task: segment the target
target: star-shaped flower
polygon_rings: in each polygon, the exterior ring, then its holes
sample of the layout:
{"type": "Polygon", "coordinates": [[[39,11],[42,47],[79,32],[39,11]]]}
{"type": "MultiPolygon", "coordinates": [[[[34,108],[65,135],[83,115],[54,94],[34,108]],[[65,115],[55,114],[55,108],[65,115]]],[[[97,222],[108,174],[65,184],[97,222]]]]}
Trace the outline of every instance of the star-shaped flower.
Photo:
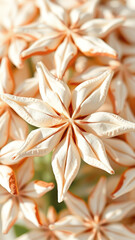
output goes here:
{"type": "Polygon", "coordinates": [[[4,203],[3,204],[1,211],[2,225],[2,229],[3,233],[7,233],[14,224],[16,221],[18,217],[19,211],[21,211],[26,219],[27,219],[37,226],[41,225],[40,224],[40,220],[37,205],[34,199],[42,196],[53,188],[53,183],[48,183],[41,181],[36,180],[36,181],[29,182],[32,177],[33,177],[34,173],[33,159],[31,158],[32,159],[28,159],[19,166],[16,171],[16,175],[15,173],[11,167],[3,165],[0,165],[0,203],[4,203]]]}
{"type": "Polygon", "coordinates": [[[109,163],[103,143],[100,138],[108,138],[134,130],[135,130],[135,124],[131,122],[126,121],[118,116],[117,115],[105,112],[96,112],[97,109],[104,103],[113,73],[111,69],[110,69],[100,76],[86,81],[79,85],[71,92],[66,83],[58,79],[51,74],[42,63],[39,63],[37,67],[39,75],[39,85],[41,96],[43,100],[40,100],[32,98],[24,98],[7,94],[2,94],[1,98],[21,116],[24,120],[33,125],[40,128],[31,132],[28,136],[25,142],[18,152],[14,157],[15,161],[30,156],[42,156],[54,150],[52,158],[52,165],[58,186],[58,197],[59,201],[62,201],[64,196],[77,173],[80,166],[80,157],[88,164],[102,169],[110,173],[114,173],[109,163]]]}
{"type": "Polygon", "coordinates": [[[18,28],[18,31],[30,34],[36,30],[43,35],[21,54],[22,58],[25,58],[37,54],[46,54],[55,51],[54,57],[56,65],[56,72],[58,77],[61,79],[66,69],[76,56],[79,49],[84,55],[89,56],[97,56],[95,55],[110,56],[116,59],[117,53],[107,44],[101,38],[105,37],[109,32],[118,27],[122,24],[123,20],[122,18],[117,18],[108,20],[104,19],[95,19],[95,11],[98,0],[90,0],[78,7],[70,11],[69,14],[61,7],[48,1],[44,1],[45,8],[43,5],[44,13],[44,19],[43,23],[18,28]],[[52,11],[48,11],[48,5],[51,10],[52,11]]]}
{"type": "Polygon", "coordinates": [[[88,240],[108,240],[117,239],[121,240],[128,239],[135,239],[135,232],[130,231],[127,227],[122,224],[122,220],[126,217],[129,212],[135,208],[135,201],[125,201],[121,202],[109,203],[107,197],[107,191],[106,180],[103,176],[97,184],[89,196],[87,205],[83,200],[76,196],[70,193],[66,193],[65,201],[69,209],[73,216],[68,216],[64,219],[55,223],[50,226],[51,229],[56,230],[64,229],[65,231],[74,233],[70,239],[79,240],[83,239],[88,240]],[[63,227],[65,223],[65,228],[63,227]]]}
{"type": "Polygon", "coordinates": [[[60,212],[59,216],[56,212],[55,208],[51,206],[52,207],[49,207],[47,214],[47,216],[46,216],[42,214],[41,219],[41,221],[42,223],[40,227],[34,229],[28,233],[25,234],[16,239],[17,240],[29,240],[27,239],[34,240],[59,240],[68,239],[68,238],[71,234],[65,232],[61,230],[62,231],[52,231],[49,227],[50,224],[53,224],[60,219],[63,219],[62,212],[60,212]]]}
{"type": "Polygon", "coordinates": [[[38,13],[38,8],[31,3],[33,2],[26,2],[28,3],[21,6],[16,2],[18,1],[12,1],[12,4],[9,4],[5,10],[4,8],[2,20],[0,22],[0,60],[4,57],[8,57],[13,64],[18,67],[22,67],[22,59],[20,55],[21,52],[27,47],[29,42],[35,40],[35,37],[28,34],[20,33],[16,33],[15,28],[19,26],[23,26],[31,23],[36,17],[38,13]]]}

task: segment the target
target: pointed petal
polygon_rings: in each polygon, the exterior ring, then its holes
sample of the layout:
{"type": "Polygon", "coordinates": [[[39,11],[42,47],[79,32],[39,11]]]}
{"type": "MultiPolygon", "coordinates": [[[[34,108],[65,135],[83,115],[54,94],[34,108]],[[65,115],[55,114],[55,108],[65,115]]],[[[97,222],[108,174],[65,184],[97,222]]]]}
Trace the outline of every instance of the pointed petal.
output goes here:
{"type": "Polygon", "coordinates": [[[15,164],[16,162],[12,160],[13,155],[15,154],[22,145],[25,142],[20,140],[15,140],[17,141],[13,141],[4,146],[0,151],[0,163],[4,164],[9,165],[15,164]]]}
{"type": "Polygon", "coordinates": [[[38,198],[42,196],[46,193],[54,188],[54,184],[53,183],[49,183],[42,181],[34,180],[36,181],[33,181],[29,183],[25,186],[21,192],[22,195],[25,196],[34,198],[38,198]]]}
{"type": "Polygon", "coordinates": [[[103,112],[96,112],[98,113],[94,113],[82,120],[83,124],[83,126],[87,132],[92,131],[101,137],[108,138],[123,134],[131,131],[135,131],[135,124],[129,121],[127,121],[117,115],[111,113],[103,112]],[[85,127],[84,125],[85,122],[85,127]]]}
{"type": "Polygon", "coordinates": [[[4,146],[6,143],[8,139],[9,135],[9,131],[10,117],[9,113],[7,111],[1,116],[0,117],[0,133],[1,139],[0,144],[0,148],[4,146]]]}
{"type": "Polygon", "coordinates": [[[35,130],[32,131],[28,136],[25,142],[19,150],[13,157],[15,161],[16,161],[23,158],[31,156],[43,156],[47,154],[53,150],[54,148],[59,142],[66,128],[66,127],[62,126],[64,127],[54,128],[42,128],[35,130]]]}
{"type": "Polygon", "coordinates": [[[104,213],[103,211],[102,219],[105,219],[107,222],[108,223],[121,221],[124,217],[126,217],[129,212],[134,210],[135,208],[135,202],[133,201],[125,201],[127,202],[123,202],[111,204],[106,207],[104,213]]]}
{"type": "Polygon", "coordinates": [[[14,39],[10,45],[8,52],[8,54],[9,58],[14,65],[19,68],[21,68],[23,65],[22,60],[20,54],[21,56],[21,53],[27,46],[28,45],[26,41],[22,39],[16,39],[18,38],[14,39]]]}
{"type": "Polygon", "coordinates": [[[127,87],[126,86],[122,78],[122,76],[120,72],[119,74],[117,74],[115,78],[113,80],[111,84],[110,88],[115,100],[115,105],[116,113],[119,114],[123,109],[126,99],[128,95],[127,87]]]}
{"type": "Polygon", "coordinates": [[[13,169],[9,167],[4,165],[0,165],[0,185],[7,190],[10,194],[15,195],[18,193],[17,185],[16,180],[15,174],[13,170],[11,170],[13,169]]]}
{"type": "Polygon", "coordinates": [[[83,116],[89,115],[90,114],[98,109],[104,102],[106,98],[107,94],[111,79],[112,79],[113,72],[111,69],[107,69],[104,73],[97,77],[86,81],[78,85],[74,90],[72,94],[72,104],[74,112],[74,117],[83,116]]]}
{"type": "Polygon", "coordinates": [[[39,214],[38,210],[37,205],[33,200],[25,197],[20,197],[19,200],[19,205],[22,212],[25,218],[34,224],[35,226],[39,227],[40,225],[40,221],[39,214]]]}
{"type": "Polygon", "coordinates": [[[103,141],[105,145],[105,148],[108,154],[112,159],[113,160],[117,163],[124,166],[131,166],[135,165],[135,154],[133,150],[125,141],[115,138],[111,139],[104,139],[103,141]]]}
{"type": "Polygon", "coordinates": [[[34,96],[38,93],[39,87],[39,82],[37,78],[38,77],[32,77],[34,78],[30,78],[25,80],[20,84],[19,85],[16,89],[14,93],[14,95],[26,97],[36,97],[34,96]]]}
{"type": "Polygon", "coordinates": [[[57,125],[61,123],[63,121],[51,107],[46,103],[41,100],[33,98],[29,98],[21,97],[16,96],[7,94],[2,94],[1,96],[2,100],[6,102],[13,110],[17,112],[18,115],[24,119],[28,123],[37,127],[47,127],[57,125]]]}
{"type": "Polygon", "coordinates": [[[135,188],[135,168],[131,168],[131,169],[126,170],[122,175],[118,184],[116,188],[112,194],[113,198],[116,198],[122,195],[131,191],[135,188]]]}
{"type": "Polygon", "coordinates": [[[58,201],[61,202],[70,186],[77,174],[80,166],[80,156],[75,144],[73,140],[70,132],[68,132],[67,135],[60,143],[56,148],[53,154],[52,159],[52,165],[54,174],[57,182],[58,192],[58,201]]]}
{"type": "Polygon", "coordinates": [[[40,39],[36,41],[28,48],[22,52],[21,56],[23,59],[27,57],[27,58],[34,55],[45,54],[49,53],[55,50],[61,42],[62,41],[64,36],[62,36],[64,35],[58,32],[53,31],[49,33],[44,37],[41,37],[40,39]]]}
{"type": "Polygon", "coordinates": [[[0,86],[0,92],[3,93],[12,93],[14,86],[14,82],[13,82],[14,80],[13,79],[12,72],[9,60],[7,59],[9,58],[2,58],[0,70],[0,79],[1,77],[0,86]]]}
{"type": "Polygon", "coordinates": [[[124,21],[123,18],[106,19],[99,18],[97,19],[92,19],[86,22],[82,25],[81,26],[80,28],[81,34],[90,36],[102,38],[104,37],[110,32],[118,27],[122,25],[123,21],[124,21]]]}
{"type": "MultiPolygon", "coordinates": [[[[94,240],[95,234],[94,232],[90,230],[88,232],[88,228],[86,231],[83,231],[77,234],[73,235],[73,240],[94,240]]],[[[102,240],[101,238],[100,240],[102,240]]]]}
{"type": "Polygon", "coordinates": [[[127,228],[121,224],[117,223],[118,224],[111,224],[106,226],[105,229],[105,235],[106,235],[108,239],[112,240],[116,239],[123,240],[134,240],[135,238],[135,233],[132,232],[127,228]]]}
{"type": "Polygon", "coordinates": [[[53,108],[60,113],[63,114],[65,113],[65,109],[69,110],[68,109],[70,102],[71,98],[71,94],[69,89],[66,83],[54,77],[55,76],[51,74],[42,62],[39,62],[37,65],[37,69],[39,76],[39,83],[40,93],[43,100],[44,101],[49,103],[52,107],[53,108]]]}
{"type": "Polygon", "coordinates": [[[68,38],[65,38],[63,42],[61,44],[57,49],[54,56],[56,65],[56,71],[58,78],[62,78],[66,70],[69,65],[73,60],[77,54],[77,49],[75,45],[72,41],[71,38],[67,37],[68,38]]]}
{"type": "Polygon", "coordinates": [[[109,163],[105,150],[104,146],[101,140],[97,137],[92,134],[84,132],[80,132],[79,130],[75,130],[76,138],[77,145],[80,151],[82,158],[86,163],[90,165],[104,170],[111,174],[114,173],[114,172],[109,163]]]}
{"type": "Polygon", "coordinates": [[[90,209],[91,213],[92,211],[93,216],[100,216],[102,213],[106,204],[107,200],[106,183],[106,179],[105,177],[101,177],[97,184],[90,195],[88,201],[88,205],[90,209]]]}
{"type": "Polygon", "coordinates": [[[12,139],[17,140],[17,139],[21,140],[25,140],[28,134],[28,124],[22,119],[13,111],[11,109],[10,114],[10,118],[11,116],[10,123],[10,130],[9,134],[12,139]]]}
{"type": "Polygon", "coordinates": [[[53,224],[52,224],[49,226],[51,230],[56,231],[64,231],[70,233],[74,233],[82,231],[84,231],[88,228],[86,227],[85,226],[82,220],[74,216],[69,216],[71,215],[67,216],[61,219],[53,224]]]}
{"type": "Polygon", "coordinates": [[[0,187],[0,204],[5,203],[3,202],[7,202],[7,201],[10,197],[10,195],[7,191],[6,189],[1,186],[0,187]]]}
{"type": "Polygon", "coordinates": [[[75,43],[81,52],[87,56],[106,56],[114,58],[118,57],[116,51],[107,44],[102,40],[98,38],[91,36],[81,36],[77,34],[74,34],[72,35],[75,43]]]}
{"type": "Polygon", "coordinates": [[[18,205],[15,199],[10,198],[3,206],[1,211],[2,223],[2,230],[3,234],[9,233],[8,232],[14,224],[16,221],[18,217],[18,213],[19,209],[18,210],[18,205]]]}
{"type": "Polygon", "coordinates": [[[91,219],[91,216],[88,208],[84,200],[83,200],[77,196],[76,196],[73,194],[69,192],[68,191],[64,199],[64,200],[71,213],[82,218],[83,219],[91,219]]]}

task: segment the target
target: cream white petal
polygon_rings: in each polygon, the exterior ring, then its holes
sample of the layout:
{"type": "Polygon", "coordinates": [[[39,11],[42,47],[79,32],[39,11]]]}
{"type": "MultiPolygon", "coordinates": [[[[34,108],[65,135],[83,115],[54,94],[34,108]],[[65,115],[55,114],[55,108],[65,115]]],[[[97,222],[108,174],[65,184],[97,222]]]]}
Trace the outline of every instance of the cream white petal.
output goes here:
{"type": "Polygon", "coordinates": [[[102,40],[98,38],[91,36],[81,36],[77,34],[74,34],[72,35],[75,43],[81,52],[87,56],[107,56],[115,58],[117,57],[117,55],[116,51],[112,48],[106,43],[102,40]]]}
{"type": "Polygon", "coordinates": [[[2,94],[1,96],[2,100],[6,102],[9,106],[13,108],[13,110],[17,112],[18,116],[19,115],[28,123],[37,127],[50,127],[52,126],[61,124],[63,121],[51,107],[45,102],[44,102],[41,100],[33,98],[24,97],[20,97],[12,95],[6,94],[2,94]]]}
{"type": "Polygon", "coordinates": [[[16,161],[26,157],[33,156],[43,156],[49,153],[50,152],[56,147],[60,140],[66,128],[66,126],[62,126],[64,127],[50,128],[42,128],[35,130],[32,131],[28,136],[25,142],[22,146],[14,156],[14,160],[16,161]]]}
{"type": "Polygon", "coordinates": [[[14,240],[36,240],[40,239],[41,240],[45,240],[45,232],[43,231],[38,230],[34,230],[28,233],[24,234],[14,240]]]}
{"type": "MultiPolygon", "coordinates": [[[[90,230],[91,231],[86,230],[86,231],[78,233],[78,234],[73,235],[73,240],[94,240],[95,234],[94,232],[90,230]]],[[[100,240],[102,240],[101,238],[100,240]]]]}
{"type": "Polygon", "coordinates": [[[77,54],[77,49],[75,45],[72,41],[70,37],[66,37],[57,49],[54,56],[56,67],[56,71],[57,77],[61,79],[63,76],[66,70],[69,65],[73,60],[77,54]]]}
{"type": "Polygon", "coordinates": [[[128,95],[128,91],[126,86],[123,80],[123,77],[121,73],[118,73],[111,83],[111,84],[110,88],[112,93],[114,97],[115,105],[115,110],[118,115],[123,109],[126,99],[128,95]]]}
{"type": "Polygon", "coordinates": [[[122,175],[118,184],[112,195],[114,199],[115,198],[116,198],[122,195],[131,191],[135,188],[135,168],[131,168],[131,169],[126,170],[122,175]]]}
{"type": "Polygon", "coordinates": [[[49,104],[50,105],[60,113],[65,113],[65,109],[68,109],[70,102],[71,98],[71,94],[69,89],[66,83],[62,81],[55,77],[54,76],[53,74],[48,71],[48,70],[42,62],[39,62],[37,65],[37,69],[39,76],[39,87],[41,96],[43,100],[43,101],[47,101],[49,104]]]}
{"type": "Polygon", "coordinates": [[[29,78],[25,80],[20,84],[19,85],[14,92],[14,95],[26,97],[36,97],[34,96],[38,93],[39,87],[39,82],[37,78],[38,77],[32,77],[34,78],[29,78]]]}
{"type": "Polygon", "coordinates": [[[135,97],[135,75],[130,73],[126,71],[125,72],[125,79],[128,91],[129,96],[134,97],[135,97]]]}
{"type": "Polygon", "coordinates": [[[0,69],[0,79],[1,77],[0,85],[0,93],[12,93],[14,86],[13,77],[11,73],[10,63],[9,62],[8,58],[2,58],[0,69]]]}
{"type": "Polygon", "coordinates": [[[6,143],[8,139],[9,133],[10,116],[8,111],[7,111],[2,115],[0,117],[0,136],[1,134],[0,148],[4,146],[6,143]]]}
{"type": "Polygon", "coordinates": [[[11,165],[16,163],[16,162],[12,160],[12,158],[14,155],[22,145],[24,142],[25,141],[17,140],[16,141],[12,141],[10,142],[6,145],[0,150],[0,162],[3,164],[11,165]]]}
{"type": "Polygon", "coordinates": [[[111,113],[103,112],[96,112],[87,117],[83,120],[82,121],[83,124],[82,125],[86,131],[91,132],[91,131],[95,133],[99,136],[105,138],[112,137],[125,133],[132,131],[135,131],[135,124],[122,118],[117,115],[111,113]]]}
{"type": "Polygon", "coordinates": [[[79,25],[79,26],[83,24],[85,22],[91,19],[93,18],[91,17],[94,17],[96,9],[97,3],[98,5],[99,0],[92,0],[84,2],[84,4],[82,4],[78,7],[72,9],[74,10],[71,10],[70,15],[70,20],[72,25],[79,25]]]}
{"type": "Polygon", "coordinates": [[[10,114],[11,112],[10,118],[11,116],[10,121],[10,127],[9,134],[12,139],[17,140],[17,139],[20,140],[25,140],[28,134],[28,124],[22,119],[13,111],[11,109],[10,114]]]}
{"type": "Polygon", "coordinates": [[[77,174],[80,167],[80,156],[77,148],[73,140],[70,132],[68,132],[67,135],[60,143],[56,148],[54,151],[52,158],[52,166],[55,177],[57,182],[58,192],[58,201],[61,202],[70,186],[77,174]]]}
{"type": "Polygon", "coordinates": [[[8,232],[12,226],[13,226],[16,221],[18,217],[18,213],[19,209],[18,210],[18,205],[15,199],[10,198],[3,206],[1,211],[2,225],[2,230],[3,234],[9,233],[8,232]]]}
{"type": "Polygon", "coordinates": [[[7,202],[7,201],[10,197],[10,195],[7,191],[6,189],[1,186],[0,187],[0,204],[5,203],[3,202],[7,202]]]}
{"type": "Polygon", "coordinates": [[[91,19],[91,20],[86,22],[82,25],[81,25],[80,29],[81,33],[84,33],[82,34],[87,35],[101,38],[106,36],[109,32],[121,26],[123,22],[123,19],[122,18],[106,19],[99,18],[97,19],[91,19]]]}
{"type": "MultiPolygon", "coordinates": [[[[134,74],[135,72],[135,56],[127,56],[129,57],[125,57],[123,60],[123,64],[125,65],[129,72],[134,74]]],[[[131,47],[132,49],[132,44],[131,47]]]]}
{"type": "Polygon", "coordinates": [[[120,240],[134,240],[135,238],[135,233],[132,232],[127,228],[121,224],[117,223],[118,224],[110,224],[105,227],[105,234],[109,240],[119,239],[120,240]]]}
{"type": "Polygon", "coordinates": [[[23,162],[17,169],[17,171],[16,176],[19,190],[21,190],[21,188],[23,188],[27,182],[31,180],[34,175],[34,163],[32,158],[29,158],[23,162]]]}
{"type": "Polygon", "coordinates": [[[103,211],[102,219],[104,219],[108,222],[106,223],[111,223],[120,221],[125,218],[130,211],[134,211],[135,207],[135,202],[133,201],[126,201],[124,202],[116,203],[116,201],[113,205],[113,203],[108,205],[105,209],[104,213],[103,211]]]}
{"type": "Polygon", "coordinates": [[[91,113],[96,111],[104,102],[106,98],[109,86],[113,75],[113,71],[110,69],[106,70],[103,75],[102,73],[101,76],[96,77],[86,81],[80,84],[74,90],[72,94],[72,103],[74,114],[73,112],[74,118],[75,118],[79,116],[85,116],[91,114],[91,113]]]}
{"type": "Polygon", "coordinates": [[[10,60],[15,66],[19,68],[23,66],[22,60],[20,54],[21,56],[21,52],[27,47],[27,42],[25,40],[21,39],[18,38],[17,40],[17,38],[13,40],[12,41],[9,47],[8,51],[8,55],[10,60]]]}
{"type": "MultiPolygon", "coordinates": [[[[127,104],[125,104],[124,113],[124,115],[126,119],[135,123],[135,117],[129,105],[127,104]]],[[[127,141],[134,150],[135,148],[135,132],[131,132],[126,134],[126,139],[127,141]]]]}
{"type": "Polygon", "coordinates": [[[53,31],[55,32],[50,33],[49,35],[49,32],[46,36],[42,37],[38,40],[33,43],[30,47],[23,51],[21,55],[22,57],[23,58],[30,57],[30,56],[38,54],[39,55],[45,53],[43,54],[49,53],[55,50],[59,44],[60,44],[63,39],[63,34],[53,31]]]}
{"type": "Polygon", "coordinates": [[[64,199],[64,200],[67,206],[71,213],[82,218],[83,220],[83,218],[86,219],[91,219],[91,215],[87,206],[84,200],[83,200],[77,196],[76,196],[69,192],[68,191],[64,199]]]}
{"type": "Polygon", "coordinates": [[[15,195],[16,195],[18,191],[17,186],[15,174],[12,168],[9,167],[4,165],[0,165],[0,185],[7,190],[10,194],[15,195]]]}
{"type": "Polygon", "coordinates": [[[28,198],[24,197],[19,197],[19,205],[22,212],[25,218],[34,224],[35,226],[39,227],[40,225],[40,221],[39,214],[38,210],[37,205],[34,201],[28,198]]]}
{"type": "Polygon", "coordinates": [[[91,213],[92,211],[93,216],[100,216],[102,213],[104,209],[107,202],[107,198],[106,185],[106,179],[105,177],[101,177],[99,181],[96,185],[94,189],[92,191],[89,197],[88,202],[88,206],[89,206],[91,213]]]}
{"type": "Polygon", "coordinates": [[[34,180],[36,181],[33,181],[27,184],[21,191],[21,195],[28,197],[37,198],[41,197],[42,196],[49,191],[53,189],[54,185],[53,183],[49,183],[42,181],[34,180]]]}
{"type": "Polygon", "coordinates": [[[111,174],[114,173],[114,172],[109,163],[105,150],[104,146],[101,140],[96,136],[95,136],[92,134],[84,132],[79,132],[77,129],[75,132],[76,137],[76,141],[78,148],[79,148],[82,159],[88,164],[90,165],[104,170],[111,174]]]}
{"type": "Polygon", "coordinates": [[[59,220],[53,224],[52,224],[49,226],[51,230],[56,231],[63,231],[71,233],[75,233],[77,232],[84,231],[88,228],[84,226],[86,225],[84,225],[82,220],[74,216],[69,215],[59,220]]]}

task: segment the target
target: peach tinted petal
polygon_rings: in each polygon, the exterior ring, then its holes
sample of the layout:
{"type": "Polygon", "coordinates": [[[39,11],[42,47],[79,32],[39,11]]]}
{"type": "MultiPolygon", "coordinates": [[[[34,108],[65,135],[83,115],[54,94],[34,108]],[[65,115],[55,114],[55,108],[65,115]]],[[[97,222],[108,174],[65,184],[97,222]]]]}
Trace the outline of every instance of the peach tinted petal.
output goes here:
{"type": "Polygon", "coordinates": [[[0,117],[0,134],[1,136],[0,147],[3,147],[6,143],[8,139],[9,134],[9,130],[10,116],[8,112],[7,111],[2,115],[0,117]]]}
{"type": "Polygon", "coordinates": [[[118,224],[110,224],[106,226],[104,232],[105,230],[105,234],[109,240],[117,239],[121,240],[125,240],[129,239],[130,240],[134,240],[135,236],[135,233],[132,232],[127,228],[121,224],[117,223],[118,224]]]}
{"type": "Polygon", "coordinates": [[[0,86],[0,93],[12,93],[14,87],[13,76],[12,76],[10,64],[8,59],[7,58],[3,58],[1,62],[0,73],[0,79],[1,77],[0,86]]]}

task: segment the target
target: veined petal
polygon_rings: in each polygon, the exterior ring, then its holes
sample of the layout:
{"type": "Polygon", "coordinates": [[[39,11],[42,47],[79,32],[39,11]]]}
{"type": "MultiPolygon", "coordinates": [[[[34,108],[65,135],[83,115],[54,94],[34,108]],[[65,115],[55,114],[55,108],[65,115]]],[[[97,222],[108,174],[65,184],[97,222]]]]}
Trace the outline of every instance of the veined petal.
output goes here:
{"type": "Polygon", "coordinates": [[[106,207],[104,213],[103,211],[102,219],[105,219],[107,222],[108,223],[121,221],[132,209],[132,212],[135,208],[135,202],[133,201],[125,201],[127,202],[123,202],[111,204],[106,207]]]}
{"type": "Polygon", "coordinates": [[[46,54],[51,52],[55,50],[61,42],[62,41],[64,37],[62,33],[57,32],[53,31],[55,32],[48,33],[46,36],[42,37],[31,45],[30,47],[23,51],[21,55],[23,59],[24,58],[29,57],[33,55],[46,54]]]}
{"type": "Polygon", "coordinates": [[[0,79],[1,77],[0,86],[0,93],[12,93],[12,92],[14,88],[14,86],[13,77],[11,73],[12,73],[11,71],[10,64],[8,58],[2,58],[0,69],[0,79]]]}
{"type": "Polygon", "coordinates": [[[39,76],[39,87],[41,96],[43,100],[43,101],[47,101],[52,107],[53,108],[60,113],[64,114],[65,113],[65,109],[68,110],[71,98],[71,94],[69,89],[66,83],[58,79],[51,74],[42,62],[39,62],[37,65],[37,69],[39,76]]]}
{"type": "Polygon", "coordinates": [[[25,140],[28,134],[28,124],[15,113],[14,111],[10,110],[10,130],[9,134],[12,139],[17,140],[17,139],[20,140],[25,140]]]}
{"type": "Polygon", "coordinates": [[[1,186],[0,187],[0,204],[5,203],[3,202],[7,202],[7,201],[10,197],[10,195],[7,191],[6,189],[1,186]]]}
{"type": "Polygon", "coordinates": [[[9,233],[8,232],[14,224],[16,221],[18,217],[18,211],[19,213],[18,205],[15,199],[14,198],[10,198],[3,206],[1,211],[2,223],[2,230],[3,234],[9,233]]]}
{"type": "MultiPolygon", "coordinates": [[[[84,231],[80,232],[77,234],[73,235],[73,240],[94,240],[95,234],[95,232],[94,232],[90,229],[91,230],[87,229],[84,231]]],[[[101,238],[100,240],[105,240],[101,238]]]]}
{"type": "Polygon", "coordinates": [[[28,136],[25,142],[19,150],[14,156],[13,159],[16,161],[26,157],[33,156],[43,156],[47,154],[53,150],[57,145],[59,142],[66,128],[66,124],[65,126],[54,128],[42,128],[35,130],[32,131],[28,136]]]}
{"type": "Polygon", "coordinates": [[[116,188],[112,194],[113,198],[116,198],[122,195],[131,191],[135,188],[135,168],[131,168],[131,169],[126,170],[122,175],[118,184],[116,188]]]}
{"type": "Polygon", "coordinates": [[[69,209],[71,213],[82,218],[83,219],[91,219],[91,215],[87,206],[84,200],[83,200],[77,196],[76,196],[73,194],[69,192],[67,192],[65,197],[64,200],[69,209]]]}
{"type": "Polygon", "coordinates": [[[90,165],[104,170],[111,174],[114,173],[114,172],[109,163],[105,150],[104,146],[101,140],[97,137],[92,134],[84,132],[80,132],[79,129],[76,129],[75,132],[77,145],[80,151],[82,158],[86,163],[90,165]]]}
{"type": "Polygon", "coordinates": [[[106,56],[114,58],[118,57],[116,51],[107,44],[102,40],[98,38],[91,36],[81,36],[77,34],[72,34],[72,36],[74,40],[75,43],[81,52],[87,56],[106,56]]]}
{"type": "Polygon", "coordinates": [[[68,215],[70,216],[67,216],[61,219],[53,224],[49,225],[49,228],[54,231],[64,231],[70,233],[74,233],[84,231],[88,228],[84,225],[84,224],[82,220],[77,217],[70,215],[72,216],[68,215]]]}
{"type": "Polygon", "coordinates": [[[135,72],[135,56],[128,56],[130,57],[126,57],[123,59],[123,63],[126,67],[130,73],[134,74],[135,72]]]}
{"type": "Polygon", "coordinates": [[[0,163],[10,165],[17,163],[18,162],[13,161],[12,158],[13,156],[18,150],[22,145],[25,142],[20,140],[15,140],[17,141],[13,141],[4,146],[0,151],[0,163]]]}
{"type": "Polygon", "coordinates": [[[19,200],[19,205],[22,212],[25,218],[34,224],[35,226],[39,227],[40,225],[40,221],[39,214],[38,210],[37,205],[33,200],[25,197],[20,197],[19,200]]]}
{"type": "Polygon", "coordinates": [[[97,37],[101,38],[104,37],[110,32],[114,29],[115,29],[120,26],[121,26],[124,21],[123,18],[106,19],[99,18],[97,19],[92,19],[86,22],[82,25],[81,25],[80,29],[81,33],[82,34],[90,36],[97,37]]]}
{"type": "Polygon", "coordinates": [[[106,184],[106,179],[105,177],[101,177],[94,189],[92,191],[89,197],[88,201],[88,205],[90,210],[94,217],[95,216],[100,216],[102,213],[107,202],[106,184]]]}
{"type": "Polygon", "coordinates": [[[4,165],[0,165],[0,185],[7,190],[10,194],[15,195],[18,193],[17,185],[16,180],[15,174],[13,170],[11,170],[13,169],[9,167],[4,165]]]}
{"type": "Polygon", "coordinates": [[[23,162],[17,169],[16,178],[17,176],[17,181],[19,189],[22,189],[28,181],[30,181],[34,175],[34,165],[33,158],[29,158],[23,162]]]}
{"type": "Polygon", "coordinates": [[[34,78],[29,78],[25,80],[20,84],[19,85],[14,92],[14,95],[26,97],[36,97],[34,96],[38,93],[39,87],[39,82],[37,78],[38,77],[32,77],[34,78]]]}
{"type": "Polygon", "coordinates": [[[27,46],[28,45],[26,41],[22,39],[16,38],[13,40],[12,41],[9,47],[8,54],[9,58],[14,65],[19,68],[21,68],[23,65],[22,60],[20,54],[21,56],[21,53],[27,46]]]}
{"type": "Polygon", "coordinates": [[[7,110],[1,117],[0,115],[0,136],[1,134],[0,148],[4,146],[6,143],[8,139],[9,135],[9,128],[10,120],[10,116],[7,110]]]}
{"type": "Polygon", "coordinates": [[[109,86],[113,75],[113,71],[111,69],[107,69],[107,71],[106,71],[100,76],[94,78],[86,81],[78,85],[74,90],[72,94],[72,104],[74,113],[73,114],[74,118],[80,117],[81,116],[85,116],[91,114],[91,113],[96,111],[104,102],[106,98],[109,86]]]}
{"type": "MultiPolygon", "coordinates": [[[[125,104],[124,113],[124,117],[129,121],[131,121],[135,123],[135,117],[129,105],[127,104],[125,104]]],[[[127,141],[134,150],[135,148],[135,143],[134,145],[135,141],[135,132],[131,132],[126,134],[126,139],[127,141]]]]}
{"type": "Polygon", "coordinates": [[[54,174],[57,182],[58,192],[58,200],[60,203],[63,199],[72,182],[76,176],[80,167],[80,156],[77,148],[73,140],[70,132],[68,130],[68,132],[66,136],[60,143],[56,148],[53,154],[52,159],[52,165],[54,174]]]}
{"type": "Polygon", "coordinates": [[[127,121],[117,115],[111,113],[103,112],[96,112],[87,117],[81,121],[79,122],[83,123],[82,126],[87,132],[91,131],[101,137],[105,138],[112,137],[122,134],[132,131],[135,131],[135,124],[129,121],[127,121]]]}
{"type": "Polygon", "coordinates": [[[109,240],[119,239],[120,240],[134,240],[135,238],[135,233],[132,232],[127,228],[123,225],[118,223],[116,224],[110,224],[105,226],[104,228],[105,230],[104,229],[105,234],[109,240]]]}
{"type": "Polygon", "coordinates": [[[62,78],[68,66],[73,60],[77,54],[77,49],[75,45],[72,41],[70,37],[66,37],[64,40],[57,49],[54,56],[55,61],[56,65],[56,71],[58,78],[62,78]]]}
{"type": "Polygon", "coordinates": [[[108,154],[112,159],[113,160],[117,163],[124,166],[131,166],[135,165],[135,154],[133,150],[125,141],[115,138],[111,139],[105,139],[103,140],[105,147],[106,150],[108,154]]]}
{"type": "Polygon", "coordinates": [[[27,184],[21,191],[21,193],[22,195],[27,197],[38,198],[42,196],[46,193],[54,188],[54,184],[53,183],[49,183],[42,181],[34,180],[36,181],[33,181],[27,184]]]}
{"type": "Polygon", "coordinates": [[[20,97],[12,95],[6,94],[2,94],[1,96],[2,100],[6,102],[9,106],[13,108],[13,110],[17,112],[18,115],[24,119],[28,123],[37,127],[50,127],[52,126],[61,124],[63,121],[51,107],[45,102],[44,102],[41,100],[33,98],[20,97]]]}
{"type": "Polygon", "coordinates": [[[115,103],[115,109],[117,114],[118,114],[123,110],[126,99],[128,95],[127,87],[126,86],[123,80],[123,78],[121,74],[122,73],[117,74],[116,76],[111,83],[110,88],[111,91],[114,97],[115,103]]]}

